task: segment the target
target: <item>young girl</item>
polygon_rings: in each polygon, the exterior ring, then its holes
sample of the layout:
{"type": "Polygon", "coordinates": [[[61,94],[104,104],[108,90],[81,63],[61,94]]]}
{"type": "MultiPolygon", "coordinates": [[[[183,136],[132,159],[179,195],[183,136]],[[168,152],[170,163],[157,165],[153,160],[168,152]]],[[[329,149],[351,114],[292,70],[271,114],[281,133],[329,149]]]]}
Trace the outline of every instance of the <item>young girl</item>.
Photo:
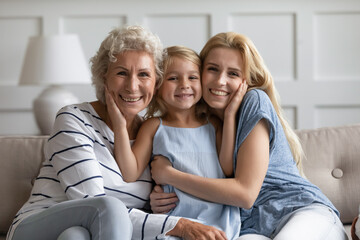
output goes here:
{"type": "MultiPolygon", "coordinates": [[[[142,173],[149,162],[151,155],[162,155],[168,157],[175,168],[188,173],[210,178],[224,178],[233,174],[232,154],[234,146],[235,117],[228,117],[231,121],[224,123],[224,130],[218,119],[214,117],[208,118],[202,109],[203,105],[200,100],[202,95],[200,76],[200,68],[201,62],[199,57],[193,50],[180,46],[166,48],[167,54],[164,61],[164,80],[155,97],[149,107],[148,116],[152,117],[146,120],[141,127],[137,136],[137,140],[131,148],[126,130],[126,122],[119,111],[117,115],[112,115],[115,137],[115,155],[120,168],[126,181],[135,181],[142,173]],[[159,117],[153,116],[159,112],[159,117]]],[[[240,232],[240,213],[239,208],[231,206],[208,202],[179,191],[171,186],[167,185],[164,191],[176,193],[179,199],[179,204],[168,214],[183,217],[196,219],[205,224],[215,226],[224,231],[229,239],[234,239],[238,237],[240,232]]],[[[226,114],[230,115],[235,113],[246,91],[246,84],[242,84],[227,110],[226,114]]],[[[107,92],[107,102],[111,112],[115,112],[117,108],[111,95],[107,92]]]]}

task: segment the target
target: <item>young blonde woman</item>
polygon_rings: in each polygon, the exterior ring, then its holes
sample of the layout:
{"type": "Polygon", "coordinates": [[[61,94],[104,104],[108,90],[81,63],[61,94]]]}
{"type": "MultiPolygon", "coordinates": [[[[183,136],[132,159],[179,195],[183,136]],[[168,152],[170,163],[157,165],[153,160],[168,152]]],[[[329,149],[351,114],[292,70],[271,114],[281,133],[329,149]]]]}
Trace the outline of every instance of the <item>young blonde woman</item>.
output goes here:
{"type": "MultiPolygon", "coordinates": [[[[347,239],[343,226],[339,218],[339,213],[325,195],[315,186],[303,177],[301,173],[301,166],[302,148],[295,134],[284,119],[272,77],[253,43],[245,36],[232,32],[218,34],[211,38],[203,48],[200,55],[203,62],[202,76],[203,98],[210,108],[212,113],[224,121],[228,118],[225,110],[230,100],[243,80],[248,83],[249,89],[243,100],[236,117],[237,123],[234,157],[234,177],[223,179],[213,179],[200,177],[179,171],[173,168],[164,157],[158,156],[152,163],[152,176],[158,184],[169,184],[185,192],[205,200],[240,207],[242,224],[240,236],[240,240],[259,239],[293,240],[298,239],[325,239],[338,240],[347,239]]],[[[167,212],[173,203],[173,198],[169,198],[157,187],[151,196],[153,210],[159,212],[167,212]]]]}

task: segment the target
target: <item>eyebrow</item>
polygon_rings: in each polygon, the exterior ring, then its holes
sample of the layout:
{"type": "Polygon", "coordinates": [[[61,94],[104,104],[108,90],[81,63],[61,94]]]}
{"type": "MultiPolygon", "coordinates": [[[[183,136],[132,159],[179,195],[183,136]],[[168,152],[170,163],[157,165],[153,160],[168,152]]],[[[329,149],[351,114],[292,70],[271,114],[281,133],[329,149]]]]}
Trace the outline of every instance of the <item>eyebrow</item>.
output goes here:
{"type": "MultiPolygon", "coordinates": [[[[164,73],[167,75],[172,74],[180,74],[180,72],[178,71],[170,71],[172,72],[168,72],[164,73]]],[[[188,73],[193,74],[200,74],[200,71],[193,70],[195,71],[191,71],[188,73]]]]}
{"type": "MultiPolygon", "coordinates": [[[[238,71],[242,73],[242,70],[238,68],[229,67],[230,70],[234,71],[238,71]]],[[[205,65],[212,65],[217,67],[221,66],[220,65],[213,63],[210,62],[205,65]]]]}
{"type": "MultiPolygon", "coordinates": [[[[122,69],[128,71],[129,71],[127,68],[120,65],[116,66],[115,65],[114,69],[122,69]]],[[[144,68],[137,70],[141,72],[142,71],[147,71],[151,72],[152,70],[149,68],[144,68]]]]}
{"type": "Polygon", "coordinates": [[[128,71],[128,69],[122,66],[118,65],[119,66],[116,66],[112,69],[122,69],[128,71]]]}

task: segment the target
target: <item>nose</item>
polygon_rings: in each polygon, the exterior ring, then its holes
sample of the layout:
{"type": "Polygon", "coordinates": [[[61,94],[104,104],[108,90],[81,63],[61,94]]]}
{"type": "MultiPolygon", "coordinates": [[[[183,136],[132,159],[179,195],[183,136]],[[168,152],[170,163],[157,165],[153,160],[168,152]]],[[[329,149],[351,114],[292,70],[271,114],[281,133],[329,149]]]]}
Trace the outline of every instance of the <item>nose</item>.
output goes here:
{"type": "Polygon", "coordinates": [[[181,79],[180,82],[180,88],[183,89],[187,89],[191,86],[189,86],[189,81],[186,79],[181,79]]]}
{"type": "Polygon", "coordinates": [[[130,74],[126,82],[126,86],[125,87],[127,91],[133,93],[131,92],[136,92],[139,88],[139,80],[136,74],[130,74]]]}
{"type": "Polygon", "coordinates": [[[221,72],[217,77],[217,82],[220,83],[218,84],[222,86],[226,85],[227,79],[226,73],[225,72],[221,72]]]}

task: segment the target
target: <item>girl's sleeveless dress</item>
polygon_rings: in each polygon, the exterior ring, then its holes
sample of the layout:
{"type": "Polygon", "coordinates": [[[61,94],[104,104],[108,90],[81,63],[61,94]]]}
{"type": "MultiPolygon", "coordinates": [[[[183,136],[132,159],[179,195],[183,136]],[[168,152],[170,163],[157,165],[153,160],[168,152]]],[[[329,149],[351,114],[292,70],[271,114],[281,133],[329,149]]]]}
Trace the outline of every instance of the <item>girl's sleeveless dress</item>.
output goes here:
{"type": "MultiPolygon", "coordinates": [[[[166,126],[162,124],[162,119],[153,140],[153,155],[162,155],[168,158],[172,164],[174,168],[184,172],[209,178],[225,178],[219,162],[216,147],[216,138],[215,129],[211,123],[195,128],[181,128],[166,126]]],[[[164,188],[164,192],[175,192],[179,199],[176,207],[168,213],[169,215],[195,219],[199,222],[216,227],[224,231],[229,239],[234,239],[239,236],[241,226],[240,211],[238,207],[214,203],[203,200],[188,194],[177,189],[167,184],[164,188]]]]}

